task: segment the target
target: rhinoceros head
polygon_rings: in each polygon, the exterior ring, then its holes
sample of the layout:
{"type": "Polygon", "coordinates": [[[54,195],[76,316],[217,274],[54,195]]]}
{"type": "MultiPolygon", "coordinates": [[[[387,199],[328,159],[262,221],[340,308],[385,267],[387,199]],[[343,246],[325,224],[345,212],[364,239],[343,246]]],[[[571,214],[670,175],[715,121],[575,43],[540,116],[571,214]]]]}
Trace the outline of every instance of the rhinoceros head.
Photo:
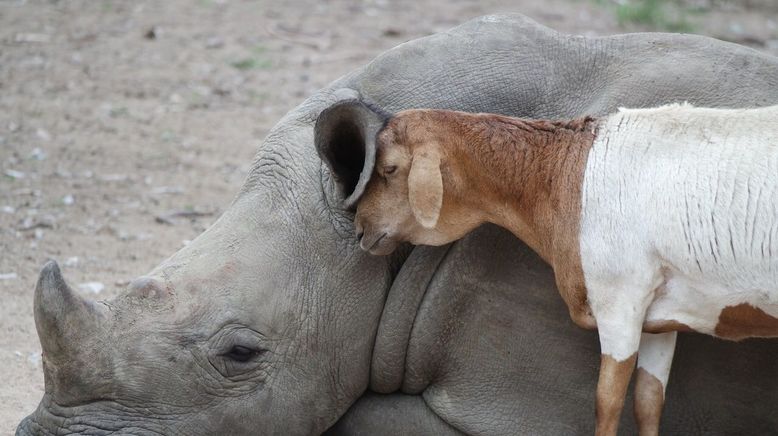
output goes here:
{"type": "MultiPolygon", "coordinates": [[[[35,412],[19,425],[18,434],[37,434],[62,429],[70,432],[140,434],[220,434],[228,428],[231,434],[317,434],[329,427],[368,386],[371,353],[383,301],[393,273],[392,260],[364,255],[355,243],[350,212],[341,206],[348,194],[313,151],[313,126],[284,132],[295,116],[306,120],[331,102],[316,101],[291,114],[266,140],[244,188],[225,214],[207,231],[145,276],[135,280],[124,294],[108,302],[85,301],[67,285],[54,261],[42,269],[35,296],[35,322],[43,349],[46,394],[35,412]]],[[[344,169],[337,180],[346,180],[351,175],[344,169]]],[[[354,162],[362,167],[364,149],[354,162]]]]}

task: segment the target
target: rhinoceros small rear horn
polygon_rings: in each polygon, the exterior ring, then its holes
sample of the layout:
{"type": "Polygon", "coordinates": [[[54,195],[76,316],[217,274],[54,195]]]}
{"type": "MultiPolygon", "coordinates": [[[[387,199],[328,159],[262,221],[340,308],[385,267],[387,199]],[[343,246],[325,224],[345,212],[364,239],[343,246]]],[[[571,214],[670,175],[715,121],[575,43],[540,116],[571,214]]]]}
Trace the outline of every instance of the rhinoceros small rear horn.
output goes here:
{"type": "Polygon", "coordinates": [[[44,353],[52,357],[66,351],[67,347],[71,340],[94,332],[105,317],[104,310],[91,301],[85,300],[73,291],[64,280],[58,265],[55,261],[49,261],[43,267],[36,287],[34,301],[34,315],[36,326],[44,353]]]}
{"type": "Polygon", "coordinates": [[[363,192],[372,172],[375,159],[375,139],[377,134],[391,115],[377,107],[356,99],[341,100],[327,108],[319,115],[314,129],[316,149],[320,157],[329,167],[341,191],[344,208],[352,209],[363,192]]]}

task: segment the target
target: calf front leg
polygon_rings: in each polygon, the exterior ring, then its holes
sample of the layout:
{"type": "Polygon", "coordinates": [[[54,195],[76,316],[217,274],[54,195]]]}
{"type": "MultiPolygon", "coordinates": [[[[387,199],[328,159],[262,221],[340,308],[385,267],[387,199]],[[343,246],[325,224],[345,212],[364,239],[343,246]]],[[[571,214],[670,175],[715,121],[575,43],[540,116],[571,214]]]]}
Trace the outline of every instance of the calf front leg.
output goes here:
{"type": "Polygon", "coordinates": [[[651,299],[651,287],[621,287],[619,291],[605,290],[598,292],[596,288],[588,290],[592,301],[592,309],[597,322],[601,348],[601,363],[596,398],[596,435],[601,436],[616,436],[628,385],[635,366],[641,335],[642,326],[646,310],[651,299]]]}
{"type": "Polygon", "coordinates": [[[616,435],[628,385],[635,365],[636,353],[624,360],[620,361],[606,354],[601,354],[601,363],[596,395],[596,436],[609,436],[616,435]]]}
{"type": "Polygon", "coordinates": [[[655,436],[659,434],[659,425],[664,401],[664,397],[675,348],[677,332],[667,332],[669,333],[656,334],[642,333],[638,355],[637,372],[635,386],[634,409],[635,417],[641,436],[655,436]]]}

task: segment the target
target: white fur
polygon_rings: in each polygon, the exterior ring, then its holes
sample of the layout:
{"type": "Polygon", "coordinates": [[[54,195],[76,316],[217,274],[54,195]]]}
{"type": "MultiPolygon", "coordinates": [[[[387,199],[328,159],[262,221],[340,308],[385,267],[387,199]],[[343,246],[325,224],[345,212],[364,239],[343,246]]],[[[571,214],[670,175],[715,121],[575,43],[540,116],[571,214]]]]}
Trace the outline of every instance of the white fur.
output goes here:
{"type": "Polygon", "coordinates": [[[643,320],[675,320],[703,333],[713,334],[721,309],[746,302],[778,317],[778,107],[730,110],[697,108],[687,105],[671,105],[653,109],[622,110],[603,120],[589,155],[584,176],[580,241],[581,258],[590,303],[598,325],[603,353],[622,361],[637,351],[643,320]]]}
{"type": "Polygon", "coordinates": [[[660,381],[664,390],[666,388],[673,357],[677,335],[677,332],[667,332],[669,333],[656,334],[642,333],[640,342],[637,367],[645,370],[660,381]]]}

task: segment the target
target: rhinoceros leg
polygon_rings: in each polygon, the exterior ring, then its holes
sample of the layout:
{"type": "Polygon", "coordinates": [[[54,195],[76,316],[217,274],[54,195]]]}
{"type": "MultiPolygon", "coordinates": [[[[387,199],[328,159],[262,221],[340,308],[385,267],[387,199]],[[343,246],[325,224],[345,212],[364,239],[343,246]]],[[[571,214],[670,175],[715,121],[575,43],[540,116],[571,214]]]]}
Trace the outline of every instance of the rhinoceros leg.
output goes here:
{"type": "Polygon", "coordinates": [[[658,334],[642,333],[638,356],[638,366],[635,384],[634,405],[634,412],[641,436],[651,436],[659,434],[659,425],[664,401],[664,397],[675,348],[677,332],[670,332],[658,334]]]}

